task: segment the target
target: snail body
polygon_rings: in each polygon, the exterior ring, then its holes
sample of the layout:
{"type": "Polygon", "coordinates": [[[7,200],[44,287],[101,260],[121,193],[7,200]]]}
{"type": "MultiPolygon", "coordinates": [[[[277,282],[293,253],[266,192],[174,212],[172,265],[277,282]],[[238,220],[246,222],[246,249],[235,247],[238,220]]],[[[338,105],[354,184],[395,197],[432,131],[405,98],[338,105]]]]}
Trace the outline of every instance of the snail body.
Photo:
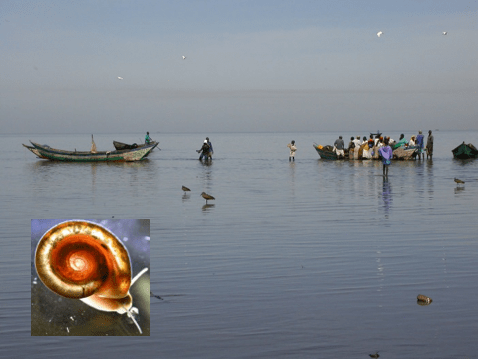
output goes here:
{"type": "Polygon", "coordinates": [[[111,232],[98,224],[81,220],[74,220],[61,223],[48,230],[42,237],[37,246],[35,254],[35,264],[38,275],[42,282],[52,291],[64,297],[80,300],[97,310],[125,314],[132,318],[141,333],[143,333],[132,315],[132,309],[133,299],[129,291],[133,283],[149,269],[144,269],[132,280],[131,275],[131,263],[127,250],[121,241],[111,232]]]}

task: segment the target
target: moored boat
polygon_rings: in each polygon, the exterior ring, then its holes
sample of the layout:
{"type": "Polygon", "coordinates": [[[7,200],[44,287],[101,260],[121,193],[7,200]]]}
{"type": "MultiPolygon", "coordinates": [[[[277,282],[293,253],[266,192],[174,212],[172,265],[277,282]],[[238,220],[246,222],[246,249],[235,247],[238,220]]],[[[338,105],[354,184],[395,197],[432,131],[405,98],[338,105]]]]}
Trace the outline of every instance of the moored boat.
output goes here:
{"type": "Polygon", "coordinates": [[[135,143],[131,144],[132,145],[124,143],[117,141],[116,142],[114,139],[113,144],[116,150],[134,149],[137,148],[142,145],[139,145],[135,143]]]}
{"type": "Polygon", "coordinates": [[[329,145],[325,146],[314,144],[313,147],[315,148],[319,155],[322,159],[333,160],[345,159],[349,159],[349,155],[347,149],[344,150],[345,154],[345,156],[339,158],[336,153],[337,152],[333,151],[333,147],[329,145]]]}
{"type": "MultiPolygon", "coordinates": [[[[139,144],[134,143],[130,145],[131,144],[128,144],[113,140],[113,144],[116,149],[117,150],[134,149],[139,148],[153,144],[159,144],[159,142],[153,141],[148,144],[139,144]]],[[[151,151],[144,157],[146,157],[153,151],[151,151]]],[[[158,147],[157,147],[158,149],[160,148],[158,147]]]]}
{"type": "Polygon", "coordinates": [[[403,146],[393,150],[393,159],[396,160],[411,160],[415,159],[417,154],[418,154],[418,148],[416,147],[403,147],[403,146]]]}
{"type": "Polygon", "coordinates": [[[47,159],[47,158],[42,156],[40,153],[35,147],[26,145],[24,144],[22,144],[22,145],[38,157],[43,159],[47,159]]]}
{"type": "MultiPolygon", "coordinates": [[[[333,151],[333,147],[329,145],[325,146],[314,144],[313,146],[316,150],[322,159],[332,160],[345,159],[353,159],[349,157],[349,150],[345,149],[345,158],[338,158],[337,154],[333,151]]],[[[400,147],[393,151],[393,160],[410,160],[415,159],[418,149],[414,147],[400,147]]],[[[374,152],[374,155],[370,157],[363,157],[363,149],[367,144],[361,146],[358,152],[358,160],[379,160],[380,158],[378,155],[378,150],[375,146],[374,148],[369,150],[374,152]]]]}
{"type": "Polygon", "coordinates": [[[458,146],[454,149],[452,151],[454,158],[459,159],[464,159],[477,158],[478,156],[478,150],[471,143],[466,145],[464,141],[463,143],[458,146]]]}
{"type": "Polygon", "coordinates": [[[100,151],[96,152],[88,151],[67,151],[53,148],[30,141],[33,146],[32,150],[29,146],[23,145],[33,153],[42,158],[54,161],[79,162],[89,162],[124,161],[137,161],[142,159],[148,155],[157,145],[158,143],[154,143],[134,149],[119,150],[111,151],[100,151]]]}

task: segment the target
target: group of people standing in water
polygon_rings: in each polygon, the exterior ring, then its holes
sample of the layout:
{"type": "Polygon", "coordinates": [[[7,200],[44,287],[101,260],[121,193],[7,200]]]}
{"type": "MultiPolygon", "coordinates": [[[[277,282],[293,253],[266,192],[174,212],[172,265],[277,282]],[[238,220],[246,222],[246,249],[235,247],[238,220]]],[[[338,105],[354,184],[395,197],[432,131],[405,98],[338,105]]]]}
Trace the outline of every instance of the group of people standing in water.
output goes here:
{"type": "MultiPolygon", "coordinates": [[[[433,151],[434,138],[430,129],[428,135],[426,146],[424,136],[420,130],[417,136],[411,136],[409,142],[402,133],[397,142],[389,137],[383,137],[379,134],[375,135],[371,134],[368,140],[365,135],[362,142],[360,136],[352,137],[348,145],[348,150],[350,159],[364,159],[381,158],[383,165],[383,175],[388,177],[388,167],[393,156],[393,151],[401,147],[408,148],[414,148],[418,150],[418,159],[424,159],[425,153],[427,154],[427,159],[432,159],[433,151]]],[[[334,143],[334,150],[338,157],[344,157],[344,142],[341,135],[334,143]]]]}

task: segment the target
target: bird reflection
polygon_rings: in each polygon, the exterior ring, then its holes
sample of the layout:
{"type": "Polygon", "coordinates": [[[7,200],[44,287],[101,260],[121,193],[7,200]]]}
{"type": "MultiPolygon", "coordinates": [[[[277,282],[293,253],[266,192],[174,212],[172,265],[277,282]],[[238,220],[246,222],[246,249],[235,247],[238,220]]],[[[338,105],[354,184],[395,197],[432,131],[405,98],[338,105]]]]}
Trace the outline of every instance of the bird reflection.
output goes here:
{"type": "Polygon", "coordinates": [[[215,207],[215,205],[213,204],[206,204],[202,206],[202,211],[207,211],[215,207]]]}

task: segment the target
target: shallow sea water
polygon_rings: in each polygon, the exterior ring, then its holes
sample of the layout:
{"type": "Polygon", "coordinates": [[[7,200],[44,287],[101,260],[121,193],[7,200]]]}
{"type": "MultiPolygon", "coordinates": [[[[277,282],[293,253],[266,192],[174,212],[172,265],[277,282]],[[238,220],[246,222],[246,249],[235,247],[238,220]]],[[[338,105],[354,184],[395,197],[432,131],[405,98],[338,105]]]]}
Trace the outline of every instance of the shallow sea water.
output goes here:
{"type": "MultiPolygon", "coordinates": [[[[478,261],[476,213],[478,206],[478,161],[454,161],[450,150],[463,141],[477,144],[478,132],[436,131],[434,161],[392,162],[387,180],[382,177],[381,163],[373,161],[321,161],[311,144],[332,144],[338,136],[365,135],[369,133],[151,134],[161,147],[141,163],[97,164],[54,163],[38,159],[20,145],[30,140],[63,149],[90,149],[90,135],[29,135],[1,136],[5,147],[0,178],[2,207],[0,273],[3,292],[0,298],[0,357],[61,357],[67,349],[71,358],[95,355],[105,358],[153,355],[166,358],[309,358],[332,357],[367,358],[378,350],[381,358],[473,358],[478,350],[476,342],[478,261]],[[31,337],[30,298],[35,275],[31,265],[31,219],[52,218],[86,218],[109,219],[145,218],[151,220],[151,290],[165,299],[151,298],[150,336],[137,338],[31,337]],[[208,134],[216,150],[211,164],[199,163],[196,151],[208,134]],[[293,138],[298,148],[295,162],[289,163],[287,145],[293,138]],[[423,293],[434,300],[429,306],[417,306],[416,296],[423,293]],[[204,191],[217,198],[206,205],[200,193],[204,191]],[[465,179],[466,185],[458,187],[452,178],[465,179]],[[191,188],[191,193],[183,194],[181,184],[191,188]]],[[[113,139],[125,142],[141,142],[142,135],[97,134],[94,139],[99,150],[111,149],[113,139]]]]}

